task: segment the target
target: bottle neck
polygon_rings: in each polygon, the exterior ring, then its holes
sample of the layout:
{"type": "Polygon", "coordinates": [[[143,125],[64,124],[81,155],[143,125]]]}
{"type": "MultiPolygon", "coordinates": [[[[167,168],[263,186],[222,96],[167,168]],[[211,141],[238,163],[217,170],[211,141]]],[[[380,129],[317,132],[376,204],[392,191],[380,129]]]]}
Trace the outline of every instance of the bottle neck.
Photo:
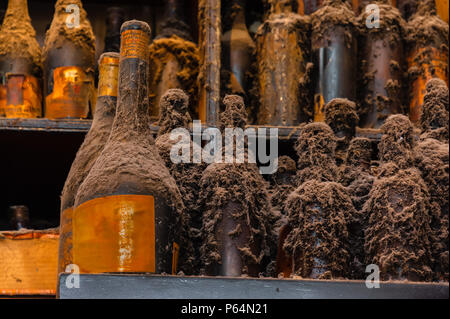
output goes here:
{"type": "Polygon", "coordinates": [[[173,19],[183,21],[181,11],[184,9],[180,0],[166,0],[165,11],[164,15],[165,19],[166,20],[173,19]]]}
{"type": "Polygon", "coordinates": [[[233,6],[234,16],[232,27],[232,28],[237,29],[242,29],[246,28],[245,17],[245,9],[243,4],[241,0],[237,0],[233,6]]]}
{"type": "Polygon", "coordinates": [[[111,134],[111,138],[123,139],[123,134],[136,136],[147,136],[149,129],[149,111],[148,88],[149,71],[148,67],[148,48],[150,40],[150,34],[140,29],[134,29],[130,28],[122,31],[121,38],[120,60],[118,86],[118,98],[116,115],[111,134]]]}
{"type": "Polygon", "coordinates": [[[274,15],[283,14],[287,14],[292,13],[292,9],[291,0],[272,0],[271,7],[271,14],[274,15]]]}
{"type": "Polygon", "coordinates": [[[29,23],[32,21],[31,20],[29,16],[28,5],[27,0],[9,0],[7,9],[5,14],[4,23],[2,24],[7,25],[14,22],[18,23],[20,21],[21,24],[25,23],[29,23]]]}

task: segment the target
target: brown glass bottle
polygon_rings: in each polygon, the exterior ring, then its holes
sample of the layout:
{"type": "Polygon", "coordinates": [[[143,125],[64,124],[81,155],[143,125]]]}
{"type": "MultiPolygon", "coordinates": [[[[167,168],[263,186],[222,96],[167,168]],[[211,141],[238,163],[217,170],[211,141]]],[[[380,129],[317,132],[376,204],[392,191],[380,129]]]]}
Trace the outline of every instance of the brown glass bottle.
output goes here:
{"type": "Polygon", "coordinates": [[[30,224],[30,219],[29,210],[27,206],[19,205],[15,206],[10,206],[9,208],[10,224],[13,230],[15,230],[28,229],[30,224]]]}
{"type": "Polygon", "coordinates": [[[419,122],[426,88],[426,83],[432,78],[436,77],[444,80],[448,84],[448,45],[449,25],[440,19],[436,14],[436,10],[434,0],[424,0],[419,3],[417,12],[409,21],[407,27],[408,30],[406,38],[407,42],[407,54],[409,85],[409,119],[415,124],[419,122]]]}
{"type": "Polygon", "coordinates": [[[5,116],[11,118],[34,118],[42,116],[42,87],[41,83],[42,73],[41,50],[38,43],[35,38],[36,34],[29,17],[27,0],[9,0],[7,9],[1,29],[0,36],[0,116],[5,116]]]}
{"type": "MultiPolygon", "coordinates": [[[[193,106],[197,105],[196,90],[196,82],[198,74],[199,62],[198,50],[196,44],[192,42],[192,38],[190,34],[190,28],[183,20],[184,0],[167,0],[165,6],[165,15],[164,20],[161,24],[161,31],[149,47],[150,55],[150,84],[149,88],[150,106],[150,115],[153,122],[158,119],[160,111],[159,102],[164,93],[168,90],[174,88],[182,89],[188,93],[193,106]]],[[[196,111],[192,108],[190,112],[193,118],[196,111]]]]}
{"type": "Polygon", "coordinates": [[[123,8],[119,7],[109,7],[106,13],[107,17],[106,18],[106,28],[105,43],[104,52],[120,52],[120,28],[122,24],[126,21],[125,12],[123,8]]]}
{"type": "MultiPolygon", "coordinates": [[[[264,181],[255,163],[211,163],[203,173],[200,185],[200,205],[203,212],[203,222],[202,229],[203,243],[200,249],[202,261],[206,274],[216,276],[227,276],[238,277],[242,275],[257,276],[263,269],[263,260],[267,246],[267,237],[268,232],[266,223],[270,212],[267,210],[270,206],[268,195],[264,185],[264,181]]],[[[228,128],[244,128],[246,121],[246,113],[242,97],[234,95],[229,95],[224,98],[225,110],[221,115],[221,126],[228,128]]]]}
{"type": "Polygon", "coordinates": [[[256,36],[260,102],[257,118],[258,124],[267,125],[294,126],[307,120],[307,112],[310,112],[309,97],[309,79],[307,62],[309,58],[309,17],[293,14],[290,0],[272,0],[271,5],[271,11],[268,19],[259,28],[256,36]]]}
{"type": "Polygon", "coordinates": [[[148,47],[151,35],[150,27],[144,22],[133,20],[123,24],[121,28],[121,48],[120,52],[118,104],[110,136],[104,148],[77,193],[73,218],[73,259],[83,273],[114,272],[157,272],[176,273],[179,247],[175,238],[179,231],[178,227],[183,205],[179,191],[158,153],[151,135],[148,111],[148,47]]]}
{"type": "Polygon", "coordinates": [[[388,0],[384,0],[371,3],[378,6],[381,19],[379,21],[380,27],[368,28],[365,23],[368,15],[365,11],[358,17],[360,30],[359,48],[360,70],[362,77],[361,81],[358,81],[360,94],[359,101],[361,109],[359,113],[360,119],[360,127],[369,128],[379,128],[387,117],[392,114],[401,113],[402,109],[402,92],[404,56],[403,43],[403,39],[405,27],[405,22],[401,16],[399,11],[390,5],[388,0]]]}
{"type": "Polygon", "coordinates": [[[89,20],[80,0],[58,0],[55,5],[55,13],[50,28],[47,32],[44,49],[44,72],[45,118],[87,118],[89,113],[89,106],[93,107],[95,103],[94,73],[95,67],[95,38],[89,20]],[[79,20],[78,18],[77,11],[79,11],[79,20]]]}
{"type": "Polygon", "coordinates": [[[92,125],[84,140],[77,154],[67,178],[62,192],[61,199],[60,234],[58,273],[64,272],[67,266],[73,262],[72,249],[72,226],[73,210],[75,199],[78,189],[88,174],[102,150],[110,134],[111,129],[115,114],[117,101],[118,81],[119,54],[111,52],[102,54],[99,60],[99,84],[96,108],[92,125]]]}
{"type": "Polygon", "coordinates": [[[313,81],[314,89],[314,121],[324,121],[324,105],[334,98],[345,98],[354,101],[356,97],[356,86],[357,50],[356,25],[355,16],[349,4],[342,0],[325,0],[322,8],[311,15],[312,31],[312,52],[314,68],[314,77],[313,81]]]}
{"type": "Polygon", "coordinates": [[[233,0],[231,4],[231,14],[232,22],[229,30],[224,33],[221,40],[222,46],[222,68],[230,73],[230,78],[227,82],[231,89],[231,92],[235,93],[246,94],[249,88],[247,81],[246,73],[249,69],[254,55],[255,45],[248,31],[245,20],[245,0],[233,0]]]}

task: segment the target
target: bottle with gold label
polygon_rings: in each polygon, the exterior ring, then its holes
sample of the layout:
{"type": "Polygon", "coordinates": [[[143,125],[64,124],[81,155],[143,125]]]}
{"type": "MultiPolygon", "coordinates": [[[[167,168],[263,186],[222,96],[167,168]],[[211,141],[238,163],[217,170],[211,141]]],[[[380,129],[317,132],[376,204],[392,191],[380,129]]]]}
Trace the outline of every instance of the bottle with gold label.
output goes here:
{"type": "Polygon", "coordinates": [[[45,101],[45,118],[87,118],[89,113],[89,106],[94,107],[95,99],[94,75],[95,69],[95,38],[90,23],[80,0],[58,0],[55,5],[55,14],[49,30],[47,30],[43,55],[44,59],[44,73],[45,83],[44,87],[45,101]]]}
{"type": "Polygon", "coordinates": [[[269,17],[259,28],[256,36],[260,102],[257,117],[258,124],[267,125],[294,126],[307,120],[310,111],[309,98],[309,70],[310,66],[308,63],[310,46],[309,41],[310,21],[308,16],[301,16],[292,12],[291,0],[270,0],[271,8],[269,17]]]}
{"type": "MultiPolygon", "coordinates": [[[[150,115],[153,122],[158,119],[160,111],[159,102],[163,94],[168,90],[174,88],[182,89],[189,94],[191,102],[191,106],[197,106],[197,88],[196,83],[199,70],[199,55],[197,45],[192,42],[192,38],[190,34],[190,29],[183,19],[183,13],[185,1],[181,0],[167,0],[165,6],[165,15],[163,23],[161,23],[161,32],[151,44],[149,48],[150,54],[150,84],[149,88],[150,106],[150,115]]],[[[190,110],[191,117],[195,118],[196,109],[192,108],[190,110]]]]}
{"type": "Polygon", "coordinates": [[[120,28],[122,24],[126,21],[125,12],[123,8],[119,7],[110,7],[107,9],[106,28],[105,43],[104,52],[120,52],[120,28]]]}
{"type": "Polygon", "coordinates": [[[420,2],[416,14],[412,17],[408,23],[406,36],[408,53],[407,54],[409,85],[409,118],[415,125],[419,121],[426,89],[426,83],[432,78],[439,78],[443,80],[448,84],[448,45],[449,25],[437,16],[434,0],[425,0],[420,2]]]}
{"type": "Polygon", "coordinates": [[[82,273],[125,272],[176,273],[179,247],[176,235],[180,233],[179,224],[184,206],[176,184],[158,153],[150,132],[148,107],[148,47],[151,35],[150,27],[144,22],[133,20],[123,24],[121,28],[121,45],[118,84],[119,88],[116,114],[108,141],[77,193],[73,218],[73,262],[79,266],[82,273]]]}
{"type": "Polygon", "coordinates": [[[42,92],[41,88],[42,68],[42,63],[41,50],[35,36],[36,34],[29,17],[27,0],[9,0],[7,9],[1,29],[0,36],[0,116],[5,116],[9,118],[34,118],[42,116],[42,92]]]}
{"type": "Polygon", "coordinates": [[[324,105],[334,98],[346,98],[354,101],[356,96],[356,85],[357,47],[356,26],[355,15],[348,2],[341,0],[325,0],[322,7],[317,11],[311,15],[312,31],[312,52],[314,68],[314,121],[324,122],[324,105]]]}
{"type": "Polygon", "coordinates": [[[99,83],[97,103],[93,121],[91,128],[87,134],[84,141],[79,150],[66,180],[62,193],[61,200],[60,233],[60,241],[59,254],[58,273],[64,272],[67,266],[72,264],[72,225],[73,207],[78,189],[88,174],[105,145],[110,133],[116,110],[118,85],[119,54],[110,52],[102,54],[99,60],[99,83]]]}
{"type": "Polygon", "coordinates": [[[360,127],[369,128],[379,128],[387,117],[392,114],[401,113],[402,109],[402,101],[403,58],[404,54],[403,47],[403,38],[406,25],[398,10],[390,5],[390,0],[378,0],[370,3],[378,6],[380,15],[379,26],[370,28],[366,27],[366,21],[372,13],[364,11],[358,18],[360,30],[359,46],[360,50],[359,55],[361,75],[361,81],[358,81],[359,85],[360,117],[360,127]]]}

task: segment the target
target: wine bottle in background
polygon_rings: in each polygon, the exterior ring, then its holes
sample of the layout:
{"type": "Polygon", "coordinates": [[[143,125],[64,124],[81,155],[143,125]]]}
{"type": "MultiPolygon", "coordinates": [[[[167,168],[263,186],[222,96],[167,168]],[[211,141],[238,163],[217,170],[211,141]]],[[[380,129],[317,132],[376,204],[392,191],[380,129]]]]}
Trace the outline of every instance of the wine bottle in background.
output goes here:
{"type": "Polygon", "coordinates": [[[319,9],[324,1],[322,0],[298,0],[298,10],[299,14],[311,15],[313,13],[319,9]]]}
{"type": "MultiPolygon", "coordinates": [[[[226,71],[229,78],[224,81],[228,88],[227,93],[245,95],[248,91],[250,89],[246,73],[249,69],[253,61],[255,48],[255,45],[247,29],[245,18],[245,0],[234,0],[230,2],[229,19],[225,19],[222,21],[231,21],[229,28],[222,36],[222,55],[222,69],[226,71]]],[[[225,89],[222,85],[222,90],[226,90],[225,89]]]]}
{"type": "Polygon", "coordinates": [[[432,78],[436,77],[444,80],[448,84],[448,45],[449,25],[436,15],[436,9],[434,0],[424,0],[419,3],[417,11],[408,23],[406,36],[407,46],[407,54],[409,85],[409,94],[408,98],[409,110],[409,118],[415,125],[419,121],[426,89],[426,83],[432,78]]]}
{"type": "Polygon", "coordinates": [[[88,174],[104,147],[109,136],[116,111],[118,84],[119,54],[110,52],[102,54],[99,60],[99,82],[97,103],[92,125],[81,146],[72,165],[64,186],[61,197],[60,236],[58,274],[65,271],[67,265],[72,264],[72,229],[73,207],[78,189],[88,174]]]}
{"type": "Polygon", "coordinates": [[[119,7],[109,7],[106,13],[107,17],[106,18],[106,32],[105,41],[104,52],[120,52],[120,27],[126,20],[125,12],[123,8],[119,7]]]}
{"type": "Polygon", "coordinates": [[[418,4],[421,0],[396,0],[396,5],[400,12],[402,16],[405,20],[409,20],[412,15],[414,15],[417,10],[418,4]]]}
{"type": "Polygon", "coordinates": [[[324,122],[324,111],[323,106],[331,100],[335,98],[345,98],[354,101],[356,97],[356,80],[355,82],[357,63],[357,33],[355,15],[348,2],[341,0],[325,0],[322,7],[311,15],[312,31],[312,50],[314,69],[314,121],[324,122]]]}
{"type": "Polygon", "coordinates": [[[291,0],[270,0],[271,8],[269,17],[259,28],[256,36],[260,102],[257,114],[257,123],[263,125],[270,125],[291,126],[296,125],[307,120],[307,116],[310,112],[309,93],[309,67],[308,62],[310,55],[309,35],[310,31],[309,17],[292,13],[291,0]]]}
{"type": "Polygon", "coordinates": [[[358,18],[360,31],[359,46],[359,61],[361,76],[361,80],[359,82],[359,104],[360,127],[369,128],[379,128],[387,117],[392,114],[401,113],[403,108],[402,105],[402,89],[404,66],[404,60],[403,39],[406,25],[398,10],[390,5],[390,0],[379,0],[370,3],[378,6],[381,19],[379,21],[380,25],[376,28],[368,28],[365,22],[371,12],[367,13],[364,10],[358,18]]]}
{"type": "Polygon", "coordinates": [[[159,117],[160,110],[159,106],[159,102],[163,94],[168,90],[174,88],[178,88],[183,90],[188,93],[191,101],[191,106],[190,113],[192,118],[197,118],[194,108],[197,104],[197,88],[196,83],[199,70],[199,55],[197,45],[193,43],[189,27],[183,19],[184,15],[185,2],[182,0],[167,0],[165,6],[165,14],[164,19],[160,26],[161,31],[149,47],[150,63],[150,83],[149,87],[150,107],[150,115],[152,121],[156,121],[159,117]]]}
{"type": "Polygon", "coordinates": [[[0,32],[0,116],[4,115],[10,118],[34,118],[42,116],[42,91],[41,87],[42,71],[42,59],[40,47],[35,37],[36,33],[32,25],[28,12],[28,7],[27,0],[9,0],[7,9],[0,32]]]}
{"type": "Polygon", "coordinates": [[[89,20],[80,0],[58,0],[55,5],[55,13],[50,28],[46,34],[44,50],[44,73],[45,83],[44,87],[45,101],[45,118],[87,118],[89,113],[89,106],[94,107],[95,103],[95,88],[94,83],[95,61],[95,38],[89,20]]]}
{"type": "Polygon", "coordinates": [[[17,206],[10,206],[9,209],[10,225],[13,230],[29,229],[30,225],[30,219],[29,210],[27,206],[19,205],[17,206]]]}
{"type": "Polygon", "coordinates": [[[103,150],[78,190],[73,217],[73,259],[83,273],[118,272],[127,272],[176,273],[179,247],[176,235],[180,233],[179,224],[184,206],[176,183],[159,155],[151,135],[148,110],[148,47],[151,35],[150,27],[144,22],[132,20],[123,24],[121,28],[121,48],[120,52],[118,104],[110,136],[103,150]]]}

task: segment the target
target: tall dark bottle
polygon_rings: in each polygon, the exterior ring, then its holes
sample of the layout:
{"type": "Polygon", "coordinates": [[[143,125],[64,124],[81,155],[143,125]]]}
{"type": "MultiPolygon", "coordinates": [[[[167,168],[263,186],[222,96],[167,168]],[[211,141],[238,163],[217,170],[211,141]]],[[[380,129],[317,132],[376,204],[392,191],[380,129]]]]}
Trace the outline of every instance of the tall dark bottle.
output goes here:
{"type": "Polygon", "coordinates": [[[359,18],[360,36],[359,51],[360,63],[361,81],[358,81],[360,85],[360,91],[359,102],[361,107],[360,118],[360,127],[369,128],[379,128],[387,117],[392,114],[401,113],[402,109],[402,89],[404,62],[403,40],[405,29],[405,22],[401,16],[399,11],[389,4],[390,0],[380,0],[370,3],[378,6],[380,15],[379,26],[370,28],[366,26],[366,21],[372,13],[363,11],[359,18]]]}
{"type": "Polygon", "coordinates": [[[99,82],[97,103],[92,125],[88,133],[76,156],[66,180],[61,197],[60,236],[59,254],[58,273],[64,272],[67,266],[73,263],[72,248],[72,229],[73,211],[76,195],[80,186],[88,174],[103,149],[110,134],[116,110],[118,85],[119,53],[110,52],[102,54],[99,60],[99,82]]]}
{"type": "Polygon", "coordinates": [[[251,66],[254,55],[255,45],[247,29],[245,18],[245,0],[233,0],[231,3],[231,16],[232,22],[230,28],[223,34],[221,42],[222,46],[222,68],[229,72],[230,77],[226,82],[230,87],[232,93],[246,94],[250,88],[246,74],[251,66]]]}
{"type": "Polygon", "coordinates": [[[32,25],[28,12],[28,7],[27,0],[9,0],[7,10],[1,27],[0,38],[0,116],[5,116],[11,118],[33,118],[42,116],[42,91],[41,87],[42,69],[42,63],[41,50],[35,37],[36,33],[32,25]]]}
{"type": "Polygon", "coordinates": [[[407,54],[409,85],[409,119],[415,124],[419,123],[423,103],[426,92],[426,83],[432,78],[439,78],[443,80],[448,84],[448,66],[449,50],[448,45],[449,25],[436,15],[436,9],[434,0],[422,0],[418,5],[418,9],[408,22],[407,29],[407,54]]]}
{"type": "Polygon", "coordinates": [[[73,259],[83,273],[116,272],[131,272],[172,273],[176,272],[179,247],[176,237],[179,232],[179,223],[184,206],[177,186],[159,155],[151,135],[148,111],[148,47],[151,35],[150,27],[144,22],[133,20],[123,24],[121,28],[121,48],[120,52],[118,104],[110,136],[104,148],[77,193],[73,218],[73,259]]]}
{"type": "Polygon", "coordinates": [[[108,7],[106,14],[107,14],[106,21],[106,28],[105,43],[104,52],[120,52],[120,28],[122,24],[126,21],[125,12],[123,8],[119,7],[108,7]]]}
{"type": "Polygon", "coordinates": [[[45,118],[87,118],[89,113],[89,106],[94,107],[95,101],[94,73],[95,67],[95,39],[90,22],[80,0],[58,0],[55,5],[55,13],[50,28],[46,34],[44,50],[44,73],[45,83],[44,87],[45,101],[45,118]]]}
{"type": "MultiPolygon", "coordinates": [[[[184,20],[183,15],[185,0],[167,0],[165,6],[165,14],[163,22],[161,24],[161,31],[149,47],[150,75],[149,98],[150,96],[150,113],[151,119],[156,121],[160,114],[160,110],[159,103],[161,98],[167,90],[176,88],[181,89],[188,93],[191,101],[191,105],[197,105],[197,98],[196,94],[197,90],[196,82],[199,69],[199,58],[197,45],[192,40],[189,27],[184,20]]],[[[193,109],[189,110],[193,118],[196,111],[193,109]]]]}
{"type": "Polygon", "coordinates": [[[308,67],[307,62],[309,58],[309,17],[296,14],[292,12],[291,0],[271,0],[271,9],[269,17],[259,28],[256,36],[260,103],[257,115],[257,123],[263,125],[276,125],[289,126],[296,125],[307,120],[307,114],[310,110],[308,89],[309,85],[308,67]]]}
{"type": "Polygon", "coordinates": [[[334,98],[345,98],[354,101],[356,96],[356,83],[355,79],[357,64],[357,49],[356,26],[355,15],[348,2],[341,0],[325,0],[322,7],[311,15],[312,31],[312,52],[314,68],[314,121],[324,122],[324,105],[334,98]]]}

